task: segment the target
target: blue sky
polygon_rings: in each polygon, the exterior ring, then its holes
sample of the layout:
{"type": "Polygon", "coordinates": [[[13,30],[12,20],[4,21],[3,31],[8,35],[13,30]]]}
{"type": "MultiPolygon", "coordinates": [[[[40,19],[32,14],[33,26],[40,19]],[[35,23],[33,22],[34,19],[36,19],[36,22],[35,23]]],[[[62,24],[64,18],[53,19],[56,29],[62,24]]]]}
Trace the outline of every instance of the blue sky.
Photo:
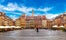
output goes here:
{"type": "Polygon", "coordinates": [[[58,16],[58,15],[63,13],[66,12],[66,0],[0,0],[0,11],[6,13],[6,15],[13,19],[17,19],[18,18],[24,13],[28,16],[31,16],[32,12],[32,8],[34,10],[34,14],[35,16],[40,15],[46,15],[47,18],[50,19],[54,17],[58,16]]]}

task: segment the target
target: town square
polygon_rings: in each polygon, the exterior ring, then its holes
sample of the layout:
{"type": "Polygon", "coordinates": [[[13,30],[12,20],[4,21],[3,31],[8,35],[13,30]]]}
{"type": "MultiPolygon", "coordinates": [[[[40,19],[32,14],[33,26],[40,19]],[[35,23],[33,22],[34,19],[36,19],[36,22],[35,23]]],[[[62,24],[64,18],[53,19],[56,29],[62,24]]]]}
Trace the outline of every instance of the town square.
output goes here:
{"type": "Polygon", "coordinates": [[[0,40],[66,40],[66,0],[0,0],[0,40]]]}

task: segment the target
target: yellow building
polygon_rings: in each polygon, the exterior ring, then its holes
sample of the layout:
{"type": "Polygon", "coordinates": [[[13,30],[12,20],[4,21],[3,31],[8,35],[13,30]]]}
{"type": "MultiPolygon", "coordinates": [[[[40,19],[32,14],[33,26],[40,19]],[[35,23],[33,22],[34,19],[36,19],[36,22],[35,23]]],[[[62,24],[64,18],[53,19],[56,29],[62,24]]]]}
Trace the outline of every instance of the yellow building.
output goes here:
{"type": "Polygon", "coordinates": [[[47,28],[47,20],[42,20],[42,26],[43,28],[47,28]]]}
{"type": "Polygon", "coordinates": [[[6,13],[0,12],[0,26],[10,26],[11,25],[12,27],[14,25],[13,20],[9,18],[9,17],[4,14],[6,13]],[[10,23],[10,21],[11,21],[11,22],[10,23]],[[10,24],[10,25],[9,25],[9,24],[10,24]]]}
{"type": "Polygon", "coordinates": [[[63,15],[63,22],[62,22],[64,26],[65,30],[66,28],[66,11],[63,15]]]}
{"type": "Polygon", "coordinates": [[[45,15],[43,15],[42,18],[42,28],[47,28],[47,19],[45,15]]]}
{"type": "Polygon", "coordinates": [[[5,17],[4,18],[5,14],[1,12],[0,13],[0,26],[1,26],[5,25],[3,24],[5,17]]]}
{"type": "Polygon", "coordinates": [[[11,19],[10,21],[9,19],[9,26],[15,26],[15,22],[11,19]]]}
{"type": "Polygon", "coordinates": [[[51,28],[52,26],[52,21],[51,20],[47,20],[47,28],[51,28]]]}
{"type": "Polygon", "coordinates": [[[54,19],[54,24],[58,26],[59,29],[62,24],[66,29],[66,13],[65,13],[63,14],[62,14],[58,16],[54,19]]]}
{"type": "Polygon", "coordinates": [[[15,20],[15,25],[17,26],[24,27],[25,29],[26,25],[26,15],[24,13],[23,15],[19,17],[19,18],[15,20]]]}
{"type": "Polygon", "coordinates": [[[20,20],[18,19],[16,19],[15,24],[15,26],[20,26],[20,20]]]}
{"type": "Polygon", "coordinates": [[[26,26],[26,15],[24,13],[20,18],[20,26],[25,28],[26,26]]]}

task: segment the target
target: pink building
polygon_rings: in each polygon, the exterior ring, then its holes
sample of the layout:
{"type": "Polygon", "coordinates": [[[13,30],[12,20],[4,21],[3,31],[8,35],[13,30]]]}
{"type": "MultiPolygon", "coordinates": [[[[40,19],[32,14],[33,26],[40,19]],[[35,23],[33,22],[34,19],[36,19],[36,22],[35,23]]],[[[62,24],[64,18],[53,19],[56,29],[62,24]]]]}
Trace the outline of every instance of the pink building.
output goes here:
{"type": "Polygon", "coordinates": [[[34,21],[35,27],[42,27],[42,17],[40,16],[35,16],[34,21]]]}

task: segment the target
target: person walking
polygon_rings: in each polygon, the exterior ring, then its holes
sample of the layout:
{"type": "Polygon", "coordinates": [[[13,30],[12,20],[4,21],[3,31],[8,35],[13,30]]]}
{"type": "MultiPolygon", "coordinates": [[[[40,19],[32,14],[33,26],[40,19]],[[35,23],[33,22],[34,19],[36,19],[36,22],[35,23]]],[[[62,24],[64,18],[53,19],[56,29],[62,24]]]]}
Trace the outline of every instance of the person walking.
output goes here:
{"type": "Polygon", "coordinates": [[[39,32],[39,27],[37,25],[36,30],[36,32],[39,32]]]}

